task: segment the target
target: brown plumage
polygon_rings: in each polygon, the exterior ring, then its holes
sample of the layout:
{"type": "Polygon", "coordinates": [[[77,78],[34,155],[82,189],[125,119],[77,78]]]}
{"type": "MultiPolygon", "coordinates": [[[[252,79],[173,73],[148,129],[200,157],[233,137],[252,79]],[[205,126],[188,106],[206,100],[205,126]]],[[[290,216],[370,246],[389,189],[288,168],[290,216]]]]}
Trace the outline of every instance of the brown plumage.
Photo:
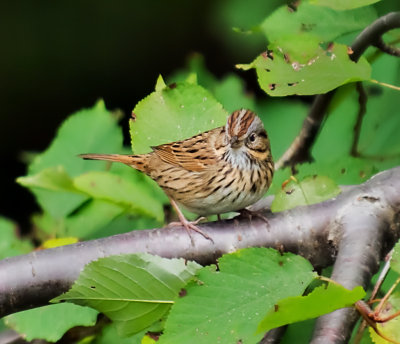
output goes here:
{"type": "Polygon", "coordinates": [[[143,172],[156,181],[169,197],[183,225],[188,229],[192,229],[203,234],[194,224],[186,220],[175,202],[200,215],[220,214],[225,212],[241,210],[259,200],[266,192],[271,182],[274,169],[270,148],[269,139],[261,121],[254,113],[248,110],[242,109],[234,112],[230,115],[225,126],[213,129],[184,140],[152,147],[153,152],[139,155],[97,154],[82,154],[81,157],[85,159],[104,160],[123,163],[143,172]]]}

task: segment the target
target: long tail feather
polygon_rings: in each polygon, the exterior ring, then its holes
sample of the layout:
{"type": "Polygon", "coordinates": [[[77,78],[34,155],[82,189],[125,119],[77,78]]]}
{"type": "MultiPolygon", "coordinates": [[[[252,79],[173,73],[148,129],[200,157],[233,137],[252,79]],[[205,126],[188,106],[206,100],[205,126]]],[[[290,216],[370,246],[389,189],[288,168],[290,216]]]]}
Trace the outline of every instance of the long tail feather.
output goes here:
{"type": "Polygon", "coordinates": [[[102,160],[107,161],[124,163],[125,164],[141,171],[146,172],[147,162],[146,155],[131,155],[111,154],[81,154],[78,156],[86,160],[102,160]]]}

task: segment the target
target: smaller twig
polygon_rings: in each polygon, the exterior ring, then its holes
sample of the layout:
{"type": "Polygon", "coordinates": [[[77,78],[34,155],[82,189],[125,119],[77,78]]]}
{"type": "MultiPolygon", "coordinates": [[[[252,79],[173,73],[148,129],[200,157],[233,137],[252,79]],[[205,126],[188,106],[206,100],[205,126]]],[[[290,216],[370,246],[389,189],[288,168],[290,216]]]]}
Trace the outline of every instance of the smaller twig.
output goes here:
{"type": "Polygon", "coordinates": [[[377,80],[373,79],[368,80],[371,82],[379,85],[385,87],[399,91],[400,91],[400,87],[392,85],[387,83],[381,82],[377,80]]]}
{"type": "MultiPolygon", "coordinates": [[[[393,343],[398,343],[394,341],[385,337],[378,329],[376,323],[383,323],[392,320],[400,315],[400,311],[398,311],[393,314],[386,316],[381,315],[382,310],[391,294],[400,282],[400,278],[399,277],[380,301],[378,305],[373,311],[368,304],[362,301],[358,301],[355,306],[356,308],[362,316],[363,320],[358,330],[355,338],[354,343],[360,343],[362,336],[362,334],[367,324],[372,327],[377,334],[383,338],[393,343]]],[[[386,262],[384,268],[383,268],[369,300],[369,303],[373,303],[376,295],[386,276],[390,266],[390,262],[393,250],[386,256],[386,262]]]]}
{"type": "MultiPolygon", "coordinates": [[[[385,264],[382,269],[378,277],[378,279],[372,291],[369,301],[370,304],[374,302],[375,298],[383,283],[388,273],[390,268],[390,264],[393,251],[392,249],[387,255],[385,259],[385,264]]],[[[365,329],[367,326],[367,321],[363,316],[363,321],[361,322],[356,334],[354,341],[354,344],[356,344],[360,343],[365,329]]]]}
{"type": "Polygon", "coordinates": [[[400,49],[392,45],[385,43],[381,36],[374,45],[375,47],[379,49],[383,52],[393,56],[400,57],[400,49]]]}
{"type": "MultiPolygon", "coordinates": [[[[379,330],[377,326],[376,321],[372,319],[374,313],[368,305],[363,301],[358,301],[355,303],[355,307],[360,314],[361,314],[363,318],[374,331],[382,338],[387,341],[391,343],[398,344],[400,344],[400,343],[386,336],[382,333],[379,330]]],[[[354,342],[354,343],[358,343],[359,341],[357,337],[354,342]]]]}
{"type": "Polygon", "coordinates": [[[375,314],[380,314],[385,304],[392,293],[397,286],[400,282],[400,278],[398,278],[388,291],[380,301],[380,302],[374,311],[375,314]]]}
{"type": "Polygon", "coordinates": [[[377,281],[374,287],[369,300],[371,303],[375,298],[387,275],[389,271],[390,267],[391,260],[393,252],[393,250],[391,250],[387,255],[385,259],[385,264],[380,273],[377,281]]]}
{"type": "Polygon", "coordinates": [[[356,85],[356,89],[359,95],[358,100],[359,104],[359,108],[355,125],[354,126],[354,135],[351,149],[350,153],[353,157],[357,157],[360,155],[358,151],[358,145],[361,131],[362,123],[362,122],[367,110],[366,103],[367,105],[367,95],[363,86],[361,82],[357,82],[356,85]]]}

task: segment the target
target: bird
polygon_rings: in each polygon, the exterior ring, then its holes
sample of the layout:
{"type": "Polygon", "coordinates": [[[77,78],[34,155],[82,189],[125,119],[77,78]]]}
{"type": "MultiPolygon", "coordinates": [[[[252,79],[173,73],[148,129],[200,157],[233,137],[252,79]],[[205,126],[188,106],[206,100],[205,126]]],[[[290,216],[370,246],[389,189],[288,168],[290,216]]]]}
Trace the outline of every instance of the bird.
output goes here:
{"type": "Polygon", "coordinates": [[[151,147],[152,151],[146,154],[129,155],[115,154],[81,154],[80,158],[92,160],[102,160],[123,163],[146,174],[160,186],[168,197],[172,206],[175,210],[181,223],[190,236],[190,230],[194,230],[212,241],[210,237],[198,228],[197,224],[199,220],[191,222],[187,220],[180,209],[180,205],[193,213],[203,216],[239,211],[256,202],[266,193],[271,183],[274,172],[274,163],[271,153],[270,142],[262,121],[253,111],[246,109],[239,109],[229,116],[225,125],[198,134],[192,137],[182,140],[151,147]]]}

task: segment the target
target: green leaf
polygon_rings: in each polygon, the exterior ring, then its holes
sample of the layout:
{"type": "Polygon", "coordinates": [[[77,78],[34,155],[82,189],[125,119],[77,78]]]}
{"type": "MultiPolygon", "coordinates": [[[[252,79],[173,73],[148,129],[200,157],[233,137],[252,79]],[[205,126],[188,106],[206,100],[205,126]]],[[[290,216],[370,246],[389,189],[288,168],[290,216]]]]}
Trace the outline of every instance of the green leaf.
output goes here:
{"type": "MultiPolygon", "coordinates": [[[[352,185],[364,182],[380,170],[375,166],[376,162],[368,159],[355,158],[347,156],[330,160],[324,162],[322,158],[312,163],[306,163],[296,166],[298,172],[295,177],[300,180],[311,175],[319,175],[329,177],[338,185],[352,185]]],[[[271,194],[275,194],[280,192],[283,183],[290,179],[291,176],[291,172],[290,168],[286,168],[275,171],[273,180],[269,192],[271,194]]]]}
{"type": "MultiPolygon", "coordinates": [[[[347,33],[363,29],[376,19],[376,12],[372,7],[368,7],[344,11],[336,11],[328,7],[317,6],[303,1],[295,10],[290,10],[286,5],[279,8],[266,18],[261,25],[261,28],[270,43],[279,43],[286,51],[290,45],[286,45],[285,40],[288,39],[293,42],[292,38],[296,37],[301,43],[311,40],[324,41],[326,42],[331,41],[340,36],[347,33]]],[[[353,0],[348,2],[353,3],[353,0]]]]}
{"type": "Polygon", "coordinates": [[[396,138],[400,125],[400,116],[394,116],[393,113],[396,113],[400,104],[398,91],[383,89],[381,94],[379,100],[373,97],[372,96],[368,102],[368,113],[365,117],[362,128],[362,136],[359,142],[358,151],[366,156],[387,158],[389,157],[396,158],[398,163],[400,160],[400,140],[396,138]]]}
{"type": "MultiPolygon", "coordinates": [[[[348,157],[353,144],[357,114],[359,110],[359,95],[354,85],[348,85],[339,89],[332,100],[328,116],[312,150],[312,155],[318,163],[326,163],[330,161],[346,159],[350,166],[340,166],[346,169],[347,173],[352,173],[351,166],[355,165],[355,170],[368,178],[371,174],[396,166],[400,165],[400,142],[397,138],[397,133],[400,129],[400,116],[392,116],[400,106],[400,98],[397,91],[374,85],[366,84],[364,88],[368,98],[365,115],[362,117],[360,138],[356,149],[361,156],[357,159],[348,157]],[[332,150],[332,142],[336,147],[332,150]]],[[[400,62],[384,55],[373,62],[373,73],[383,81],[392,84],[397,84],[400,80],[399,70],[400,62]]],[[[336,166],[332,165],[333,169],[337,170],[336,166]]]]}
{"type": "Polygon", "coordinates": [[[400,241],[398,241],[394,247],[391,260],[390,263],[390,267],[399,274],[400,274],[400,241]]]}
{"type": "Polygon", "coordinates": [[[310,4],[329,7],[335,10],[348,10],[366,6],[367,6],[378,2],[382,0],[350,0],[352,1],[346,0],[308,0],[310,4]]]}
{"type": "Polygon", "coordinates": [[[89,238],[94,239],[113,235],[127,232],[127,229],[132,230],[148,229],[153,228],[157,228],[161,226],[161,223],[155,219],[130,213],[124,213],[115,218],[110,222],[101,227],[94,232],[90,234],[89,238]]]}
{"type": "Polygon", "coordinates": [[[0,216],[0,259],[27,253],[31,251],[33,247],[30,242],[26,240],[22,240],[17,237],[17,227],[15,223],[8,219],[0,216]]]}
{"type": "Polygon", "coordinates": [[[97,165],[97,169],[104,168],[105,163],[89,163],[78,157],[78,154],[93,152],[108,153],[117,153],[121,150],[123,138],[121,129],[117,124],[116,118],[106,109],[103,101],[99,101],[96,105],[89,109],[83,109],[73,114],[66,119],[58,130],[55,138],[46,151],[36,157],[34,161],[29,167],[29,175],[35,174],[46,168],[61,165],[65,167],[67,173],[72,177],[93,169],[97,165]]]}
{"type": "Polygon", "coordinates": [[[53,167],[45,168],[37,173],[23,177],[19,177],[17,181],[19,184],[29,188],[35,195],[39,203],[53,218],[60,218],[65,216],[77,208],[78,205],[88,199],[87,195],[80,192],[74,187],[72,179],[66,172],[64,166],[57,166],[53,167]]]}
{"type": "Polygon", "coordinates": [[[281,99],[273,98],[265,102],[256,104],[257,113],[264,123],[271,142],[272,155],[276,161],[287,149],[298,134],[304,120],[307,115],[309,108],[305,103],[291,99],[279,98],[281,99]]]}
{"type": "MultiPolygon", "coordinates": [[[[123,213],[125,209],[120,205],[99,199],[95,199],[86,204],[77,212],[68,216],[65,220],[65,235],[87,239],[92,238],[95,233],[108,224],[115,218],[123,213]]],[[[133,229],[135,228],[131,227],[129,228],[133,229]]]]}
{"type": "Polygon", "coordinates": [[[83,305],[88,305],[105,314],[116,323],[120,335],[130,335],[140,332],[165,315],[175,301],[181,288],[192,278],[200,266],[196,263],[182,259],[167,259],[142,253],[138,254],[115,256],[100,259],[88,264],[70,290],[64,294],[52,300],[53,302],[68,301],[83,305]]]}
{"type": "Polygon", "coordinates": [[[155,198],[148,190],[145,185],[141,183],[137,183],[137,177],[135,181],[135,174],[132,174],[130,178],[103,171],[92,171],[74,178],[74,186],[79,190],[86,193],[94,198],[110,201],[114,203],[128,208],[137,213],[153,217],[160,221],[162,221],[164,215],[161,201],[155,198]]]}
{"type": "MultiPolygon", "coordinates": [[[[69,186],[64,183],[67,176],[73,177],[90,170],[97,170],[104,169],[107,163],[101,162],[89,162],[77,157],[78,154],[91,152],[108,153],[118,153],[121,151],[123,138],[121,129],[117,124],[116,118],[107,111],[102,101],[99,101],[93,108],[82,110],[72,115],[65,120],[59,129],[55,138],[47,150],[37,156],[29,166],[28,173],[28,177],[39,178],[56,178],[56,180],[47,180],[47,186],[56,187],[56,190],[51,191],[26,184],[33,180],[19,179],[19,182],[25,183],[35,195],[41,207],[55,217],[60,218],[64,217],[84,202],[86,198],[81,195],[74,194],[71,189],[66,192],[62,192],[57,187],[69,186]],[[57,174],[44,176],[40,173],[50,167],[54,168],[61,165],[65,168],[65,175],[61,172],[57,174]]],[[[37,179],[33,182],[39,182],[37,179]]]]}
{"type": "Polygon", "coordinates": [[[132,230],[155,228],[161,226],[162,222],[159,220],[145,216],[141,216],[134,212],[130,212],[123,206],[111,202],[98,199],[95,199],[81,207],[79,211],[67,217],[64,222],[63,235],[75,236],[84,239],[93,239],[127,232],[127,229],[132,230]]]}
{"type": "Polygon", "coordinates": [[[69,176],[65,170],[65,166],[58,166],[46,168],[40,171],[36,174],[23,177],[19,177],[17,180],[18,183],[26,187],[32,187],[44,189],[53,191],[70,192],[82,194],[74,187],[72,178],[69,176]]]}
{"type": "Polygon", "coordinates": [[[218,261],[219,270],[214,266],[204,268],[200,270],[197,283],[193,282],[186,287],[186,295],[175,302],[166,321],[164,334],[160,337],[159,344],[177,344],[194,342],[197,344],[220,343],[258,343],[263,335],[255,335],[256,327],[266,310],[272,307],[278,300],[290,296],[301,295],[307,286],[315,276],[311,264],[302,257],[287,253],[282,255],[274,249],[256,248],[249,248],[225,255],[218,261]]]}
{"type": "Polygon", "coordinates": [[[288,326],[282,339],[280,344],[294,344],[292,343],[301,344],[309,344],[311,341],[313,332],[315,325],[315,320],[313,319],[294,323],[288,326]]]}
{"type": "MultiPolygon", "coordinates": [[[[203,55],[196,53],[191,56],[186,65],[185,68],[175,71],[172,75],[168,77],[168,84],[179,83],[183,83],[187,81],[192,74],[196,75],[197,80],[197,84],[208,90],[213,90],[218,82],[217,78],[208,70],[205,64],[205,60],[203,55]]],[[[157,87],[155,91],[158,91],[157,87]]]]}
{"type": "Polygon", "coordinates": [[[110,344],[114,343],[123,344],[142,344],[142,339],[147,331],[147,329],[136,334],[132,336],[126,337],[120,337],[118,333],[115,325],[111,323],[110,325],[104,327],[101,334],[97,335],[96,338],[92,344],[110,344]]]}
{"type": "Polygon", "coordinates": [[[289,297],[282,300],[278,301],[274,308],[269,311],[259,324],[257,329],[259,333],[268,331],[274,328],[288,324],[320,316],[341,308],[350,307],[357,301],[363,298],[366,294],[361,286],[356,287],[351,291],[341,286],[334,283],[330,283],[326,286],[320,286],[316,288],[307,296],[301,296],[289,297]]]}
{"type": "MultiPolygon", "coordinates": [[[[260,86],[265,92],[272,96],[301,95],[310,95],[324,93],[347,83],[370,79],[371,72],[371,68],[366,59],[362,58],[356,63],[350,60],[346,46],[341,44],[336,43],[326,49],[316,44],[309,44],[306,49],[300,48],[302,53],[306,54],[310,58],[303,62],[299,62],[297,57],[284,52],[278,47],[273,49],[273,59],[270,54],[264,53],[258,57],[249,65],[238,65],[238,67],[246,70],[250,68],[255,68],[260,86]]],[[[301,41],[297,40],[295,43],[301,45],[301,41]]]]}
{"type": "Polygon", "coordinates": [[[224,125],[228,114],[209,92],[200,86],[188,82],[184,83],[179,83],[171,87],[156,90],[137,104],[133,111],[135,119],[130,121],[130,130],[132,142],[132,147],[135,153],[145,153],[151,151],[150,147],[174,141],[188,138],[204,131],[224,125]]]}
{"type": "Polygon", "coordinates": [[[189,76],[194,73],[197,77],[197,83],[212,93],[213,95],[229,113],[241,108],[245,108],[255,110],[256,106],[255,102],[255,98],[247,93],[244,81],[237,75],[232,73],[219,80],[212,74],[208,71],[205,65],[203,55],[195,54],[189,61],[188,66],[184,69],[180,70],[169,77],[170,82],[182,82],[187,81],[189,76]]]}
{"type": "Polygon", "coordinates": [[[293,208],[297,206],[315,204],[337,196],[341,191],[340,189],[334,181],[328,177],[315,175],[311,177],[307,177],[300,181],[292,181],[286,185],[284,189],[278,192],[271,205],[271,211],[276,212],[293,208]]]}
{"type": "Polygon", "coordinates": [[[33,309],[13,314],[5,317],[6,324],[23,335],[26,340],[30,341],[36,339],[43,339],[52,342],[56,342],[63,336],[65,332],[74,327],[79,326],[91,326],[95,325],[97,318],[97,311],[88,307],[83,307],[72,304],[56,304],[33,309]]]}
{"type": "Polygon", "coordinates": [[[212,91],[217,100],[221,103],[228,112],[232,112],[239,109],[244,108],[254,110],[256,106],[254,97],[251,97],[247,94],[245,94],[245,88],[244,81],[234,74],[230,74],[216,84],[216,85],[212,91]]]}

